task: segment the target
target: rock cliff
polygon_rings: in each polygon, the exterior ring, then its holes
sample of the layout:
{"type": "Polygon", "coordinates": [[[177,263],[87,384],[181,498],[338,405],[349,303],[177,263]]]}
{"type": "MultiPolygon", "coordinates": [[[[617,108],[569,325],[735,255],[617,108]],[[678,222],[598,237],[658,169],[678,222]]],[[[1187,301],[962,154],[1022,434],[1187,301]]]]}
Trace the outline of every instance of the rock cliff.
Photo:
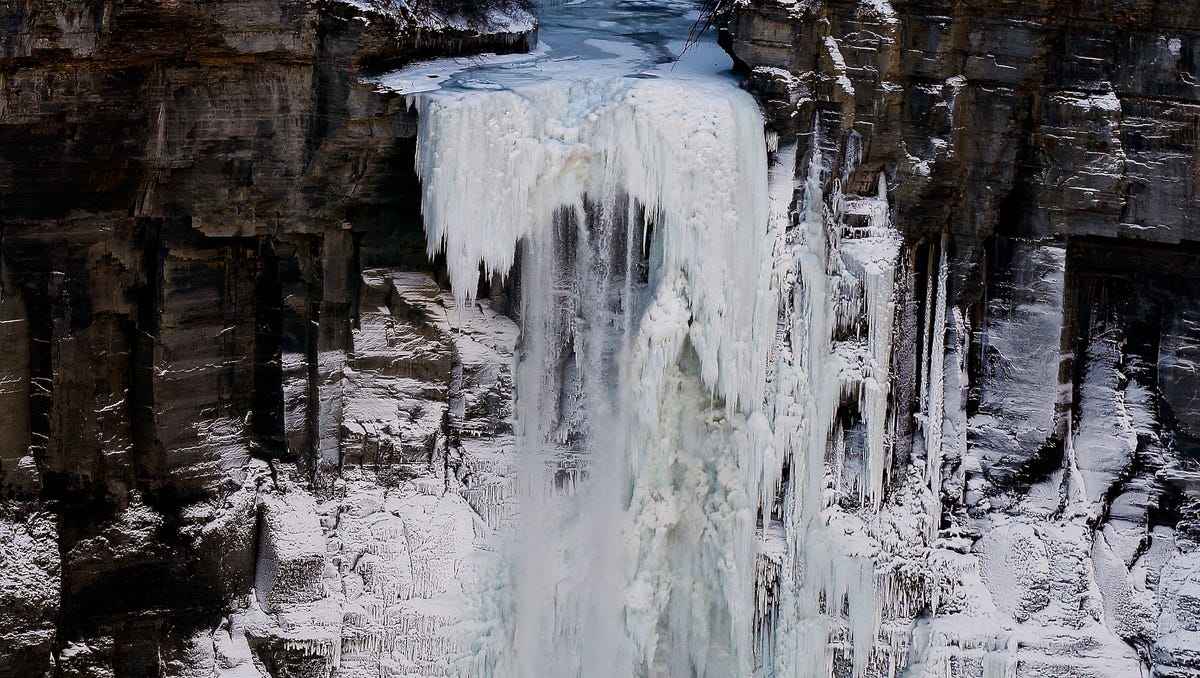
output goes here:
{"type": "Polygon", "coordinates": [[[512,325],[503,319],[473,330],[474,311],[449,321],[424,246],[413,163],[415,122],[405,102],[359,82],[366,71],[428,55],[528,49],[536,35],[532,16],[518,3],[455,15],[452,4],[357,6],[335,2],[154,2],[21,0],[0,5],[0,574],[0,675],[11,676],[325,675],[332,665],[361,663],[353,648],[401,647],[396,657],[416,662],[445,652],[422,641],[437,624],[436,610],[394,610],[393,603],[438,594],[470,547],[475,511],[499,521],[492,463],[464,453],[472,438],[503,433],[512,325]],[[371,574],[402,561],[415,580],[398,590],[373,589],[371,574]]]}
{"type": "MultiPolygon", "coordinates": [[[[222,2],[14,0],[0,5],[0,676],[445,676],[463,645],[446,629],[495,549],[488,536],[513,518],[512,382],[518,332],[500,284],[467,309],[454,308],[441,262],[427,260],[414,163],[416,119],[407,102],[362,77],[427,56],[530,49],[537,29],[524,4],[475,5],[241,0],[222,2]]],[[[881,601],[871,629],[866,675],[1200,676],[1200,130],[1200,5],[1184,0],[741,0],[721,9],[720,36],[767,114],[775,161],[795,179],[791,215],[824,210],[849,309],[833,343],[845,383],[830,447],[826,512],[881,601]],[[866,468],[875,448],[886,450],[886,466],[866,468]],[[864,366],[888,366],[882,388],[864,366]]],[[[759,626],[770,625],[779,587],[778,516],[760,516],[759,626]]],[[[825,601],[822,613],[832,618],[830,674],[855,673],[854,643],[840,607],[825,601]]]]}
{"type": "MultiPolygon", "coordinates": [[[[820,166],[820,198],[847,245],[862,220],[845,207],[886,187],[888,220],[904,237],[896,281],[889,488],[878,512],[845,494],[837,501],[860,517],[885,598],[872,656],[871,675],[889,675],[905,665],[916,675],[1137,675],[1147,667],[1160,676],[1198,675],[1194,579],[1199,571],[1196,367],[1197,257],[1200,240],[1197,127],[1200,116],[1200,6],[1167,0],[1060,2],[908,2],[901,0],[756,0],[731,3],[721,35],[768,114],[780,148],[794,150],[798,203],[813,158],[820,166]],[[895,528],[903,516],[923,513],[922,495],[934,500],[932,535],[895,528]]],[[[853,429],[862,418],[850,401],[842,403],[844,425],[853,429]]]]}

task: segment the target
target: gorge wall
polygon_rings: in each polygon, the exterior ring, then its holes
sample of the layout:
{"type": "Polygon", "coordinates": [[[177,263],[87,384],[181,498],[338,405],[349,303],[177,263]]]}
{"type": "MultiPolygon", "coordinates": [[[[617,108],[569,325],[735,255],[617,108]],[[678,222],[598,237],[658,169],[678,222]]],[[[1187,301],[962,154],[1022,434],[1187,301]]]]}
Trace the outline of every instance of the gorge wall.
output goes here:
{"type": "MultiPolygon", "coordinates": [[[[443,461],[446,437],[458,425],[490,430],[503,420],[503,380],[487,349],[450,335],[424,244],[414,167],[415,121],[404,101],[358,82],[362,70],[427,55],[527,49],[534,38],[532,17],[515,4],[493,18],[448,21],[426,11],[385,12],[333,2],[30,2],[0,6],[0,347],[0,564],[0,676],[258,675],[255,664],[279,675],[320,675],[341,650],[341,609],[311,611],[330,630],[285,639],[287,629],[264,617],[249,635],[229,617],[255,585],[271,587],[270,613],[322,600],[327,538],[354,521],[338,517],[347,479],[360,468],[375,499],[350,502],[362,513],[361,539],[403,536],[403,523],[388,524],[383,494],[443,461]],[[284,489],[294,482],[333,504],[301,503],[302,516],[288,522],[284,489]]],[[[455,551],[429,546],[430,571],[455,551]]],[[[416,584],[418,593],[442,576],[433,570],[416,584]]],[[[345,566],[370,569],[360,549],[345,566]]],[[[414,497],[411,510],[437,512],[414,497]]]]}
{"type": "MultiPolygon", "coordinates": [[[[882,676],[903,662],[919,675],[1170,675],[1196,675],[1197,472],[1196,361],[1197,134],[1200,123],[1200,9],[1188,2],[903,2],[771,1],[734,3],[721,35],[768,114],[780,148],[800,148],[795,172],[801,185],[814,155],[821,166],[820,191],[836,230],[852,243],[862,217],[835,215],[886,183],[890,222],[904,237],[897,278],[890,483],[884,507],[874,512],[845,492],[834,501],[863,517],[880,581],[899,580],[898,601],[884,602],[873,667],[882,676]],[[935,531],[913,551],[911,531],[896,544],[892,516],[920,514],[913,491],[932,499],[935,531]]],[[[846,401],[842,417],[852,431],[860,417],[846,401]]]]}
{"type": "MultiPolygon", "coordinates": [[[[417,676],[453,674],[452,593],[474,587],[494,530],[511,520],[513,363],[518,339],[505,286],[485,283],[479,304],[455,308],[442,261],[428,261],[414,157],[418,121],[406,100],[362,77],[425,56],[530,49],[536,30],[527,9],[513,3],[470,17],[332,2],[14,1],[0,9],[0,676],[417,676]]],[[[830,675],[1051,676],[1200,675],[1200,199],[1200,6],[1185,0],[1053,0],[1021,1],[755,0],[735,2],[719,22],[722,39],[767,115],[775,162],[792,181],[790,219],[824,224],[860,321],[836,328],[835,342],[888,363],[890,387],[880,401],[862,396],[867,374],[847,379],[830,445],[826,515],[874,586],[878,607],[865,642],[830,602],[830,675]]],[[[783,564],[774,540],[783,509],[760,518],[759,628],[773,625],[783,564]]]]}

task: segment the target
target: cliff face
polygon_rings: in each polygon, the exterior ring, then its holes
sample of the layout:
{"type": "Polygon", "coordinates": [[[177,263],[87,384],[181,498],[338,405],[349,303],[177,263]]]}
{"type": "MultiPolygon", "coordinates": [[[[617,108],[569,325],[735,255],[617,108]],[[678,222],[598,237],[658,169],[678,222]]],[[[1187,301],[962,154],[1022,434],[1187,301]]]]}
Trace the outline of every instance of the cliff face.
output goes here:
{"type": "MultiPolygon", "coordinates": [[[[503,387],[504,341],[464,356],[449,330],[425,254],[413,165],[415,125],[405,103],[358,82],[363,68],[426,55],[529,48],[533,18],[514,5],[496,22],[445,21],[436,15],[310,2],[28,2],[0,5],[0,530],[0,676],[204,675],[265,667],[279,675],[319,675],[338,660],[342,627],[369,626],[364,643],[376,642],[399,622],[343,615],[324,581],[355,568],[374,531],[337,545],[329,567],[325,540],[355,521],[338,518],[347,478],[362,480],[352,491],[375,495],[422,477],[438,478],[410,508],[468,516],[443,496],[462,460],[446,461],[447,439],[469,419],[480,433],[493,433],[503,387]],[[319,603],[324,632],[291,639],[273,613],[319,603]],[[258,579],[254,623],[230,619],[258,579]],[[408,277],[360,274],[365,267],[402,268],[408,277]],[[295,483],[331,502],[316,510],[309,492],[287,494],[295,483]],[[391,349],[376,361],[370,347],[391,349]]],[[[371,521],[387,502],[355,502],[355,520],[371,521]]],[[[410,542],[442,559],[460,557],[454,548],[432,549],[414,535],[410,542]]]]}
{"type": "MultiPolygon", "coordinates": [[[[878,514],[843,496],[838,500],[863,516],[881,578],[905,581],[913,601],[885,603],[871,671],[886,676],[890,666],[908,664],[920,675],[976,675],[990,666],[1024,675],[1136,675],[1141,663],[1161,675],[1195,675],[1200,669],[1195,577],[1200,570],[1197,367],[1196,359],[1200,177],[1200,5],[1180,1],[960,2],[756,0],[735,3],[722,30],[722,41],[744,69],[784,149],[798,149],[796,175],[801,186],[814,154],[821,165],[821,200],[849,239],[856,225],[848,206],[886,186],[890,224],[904,236],[897,283],[889,498],[878,514]],[[910,496],[931,493],[937,530],[915,553],[896,544],[883,523],[924,510],[910,496]],[[925,574],[904,580],[914,556],[925,574]]],[[[860,419],[850,402],[842,405],[847,427],[860,419]]]]}

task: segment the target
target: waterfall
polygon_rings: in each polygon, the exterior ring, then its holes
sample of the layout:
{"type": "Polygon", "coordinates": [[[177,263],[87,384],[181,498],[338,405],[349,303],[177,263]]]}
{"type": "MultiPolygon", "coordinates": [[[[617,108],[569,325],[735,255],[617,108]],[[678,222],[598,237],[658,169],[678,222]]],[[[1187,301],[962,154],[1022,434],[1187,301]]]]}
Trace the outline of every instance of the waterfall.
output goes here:
{"type": "Polygon", "coordinates": [[[762,118],[752,98],[724,82],[620,78],[604,80],[547,81],[496,91],[443,91],[420,97],[418,160],[430,252],[442,251],[459,303],[473,304],[480,270],[501,277],[518,267],[522,337],[517,379],[517,433],[522,449],[519,524],[492,607],[502,617],[495,646],[482,648],[477,666],[484,675],[749,675],[753,662],[755,532],[771,431],[763,409],[768,365],[778,315],[773,255],[776,237],[767,220],[767,164],[762,118]]]}
{"type": "Polygon", "coordinates": [[[848,657],[855,675],[865,674],[895,588],[877,575],[880,512],[891,461],[890,362],[899,238],[890,224],[886,182],[881,178],[876,196],[842,196],[818,128],[796,186],[798,143],[777,147],[770,177],[763,120],[755,101],[725,77],[691,67],[626,76],[635,47],[589,39],[613,55],[605,68],[590,68],[565,57],[534,78],[519,67],[413,97],[419,118],[418,161],[429,255],[443,254],[457,304],[476,304],[480,277],[516,288],[521,330],[514,425],[521,456],[516,526],[473,602],[478,623],[469,627],[462,673],[481,676],[776,676],[794,678],[831,675],[836,657],[848,657]],[[854,402],[863,443],[849,446],[840,407],[854,402]],[[599,77],[615,61],[618,73],[599,77]]]}

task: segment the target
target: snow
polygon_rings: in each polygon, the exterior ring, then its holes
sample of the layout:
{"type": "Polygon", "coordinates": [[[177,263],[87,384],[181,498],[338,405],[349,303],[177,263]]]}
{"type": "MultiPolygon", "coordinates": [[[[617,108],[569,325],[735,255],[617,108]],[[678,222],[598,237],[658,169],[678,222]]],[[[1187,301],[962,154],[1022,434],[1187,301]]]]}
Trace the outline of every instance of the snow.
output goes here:
{"type": "Polygon", "coordinates": [[[889,0],[862,0],[859,6],[869,14],[887,23],[899,24],[899,20],[894,9],[889,0]]]}
{"type": "Polygon", "coordinates": [[[403,94],[413,94],[438,90],[453,76],[481,66],[493,66],[521,64],[547,55],[550,51],[545,43],[540,43],[535,49],[529,52],[499,55],[490,53],[468,57],[444,58],[415,62],[397,71],[388,72],[374,79],[375,83],[383,89],[403,94]]]}
{"type": "Polygon", "coordinates": [[[855,91],[852,83],[847,74],[847,65],[839,46],[835,38],[831,36],[826,36],[824,40],[824,44],[826,48],[826,52],[830,59],[832,64],[832,70],[835,74],[835,82],[842,91],[844,96],[851,100],[854,97],[855,91]]]}
{"type": "Polygon", "coordinates": [[[531,13],[515,5],[501,6],[491,10],[481,19],[473,19],[461,14],[448,14],[430,10],[417,3],[412,4],[407,0],[385,0],[379,3],[366,0],[337,0],[342,3],[356,8],[367,14],[361,19],[369,24],[372,14],[387,16],[397,22],[398,30],[482,32],[487,33],[522,33],[534,30],[537,26],[537,20],[531,13]]]}
{"type": "Polygon", "coordinates": [[[1068,105],[1086,111],[1095,110],[1108,114],[1121,112],[1121,101],[1114,92],[1096,93],[1091,93],[1071,91],[1065,91],[1055,94],[1052,98],[1053,102],[1060,105],[1068,105]]]}

